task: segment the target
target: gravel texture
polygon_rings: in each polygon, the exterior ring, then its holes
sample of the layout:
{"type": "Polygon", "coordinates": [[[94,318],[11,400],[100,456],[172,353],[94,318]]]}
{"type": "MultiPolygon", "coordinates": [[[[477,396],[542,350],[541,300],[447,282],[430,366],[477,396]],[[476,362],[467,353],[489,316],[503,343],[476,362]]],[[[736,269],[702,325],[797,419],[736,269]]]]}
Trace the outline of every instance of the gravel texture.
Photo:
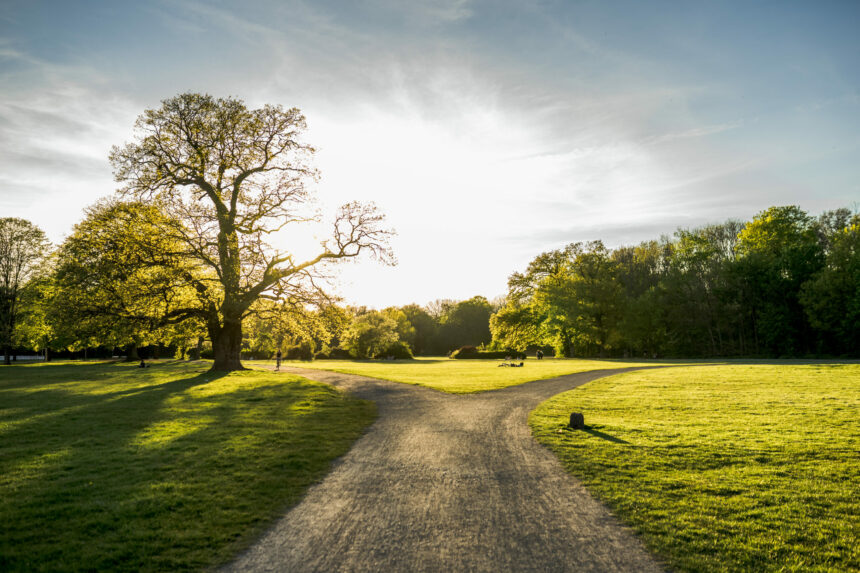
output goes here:
{"type": "Polygon", "coordinates": [[[477,572],[538,571],[629,571],[642,572],[663,570],[638,539],[561,467],[556,457],[532,438],[527,422],[529,412],[549,397],[601,377],[617,374],[627,370],[605,370],[574,374],[489,392],[465,395],[447,394],[421,387],[332,372],[288,368],[283,370],[331,384],[352,394],[378,403],[379,418],[345,456],[336,461],[327,477],[308,491],[307,495],[269,530],[258,542],[223,570],[228,571],[328,572],[341,571],[473,571],[477,572]]]}

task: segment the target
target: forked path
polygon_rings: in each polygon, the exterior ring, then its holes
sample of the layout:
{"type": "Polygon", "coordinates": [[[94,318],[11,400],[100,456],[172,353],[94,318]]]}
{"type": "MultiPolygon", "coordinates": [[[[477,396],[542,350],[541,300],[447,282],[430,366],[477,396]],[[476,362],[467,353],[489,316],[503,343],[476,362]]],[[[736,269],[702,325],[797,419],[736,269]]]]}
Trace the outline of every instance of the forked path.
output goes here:
{"type": "Polygon", "coordinates": [[[327,475],[263,537],[224,570],[231,571],[327,572],[338,571],[487,571],[577,571],[661,571],[660,565],[647,553],[639,540],[565,472],[556,457],[532,438],[527,422],[528,413],[547,398],[595,379],[626,370],[605,370],[579,373],[478,394],[450,395],[421,387],[325,371],[290,369],[294,373],[342,388],[356,396],[377,402],[379,418],[327,475]]]}

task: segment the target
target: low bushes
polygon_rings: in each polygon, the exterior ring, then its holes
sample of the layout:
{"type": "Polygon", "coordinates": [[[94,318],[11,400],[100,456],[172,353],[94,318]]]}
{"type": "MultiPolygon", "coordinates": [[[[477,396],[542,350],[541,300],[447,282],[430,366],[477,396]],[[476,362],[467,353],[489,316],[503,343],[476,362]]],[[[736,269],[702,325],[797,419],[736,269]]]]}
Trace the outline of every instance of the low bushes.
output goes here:
{"type": "Polygon", "coordinates": [[[314,358],[313,350],[310,344],[306,342],[301,343],[301,344],[287,348],[285,358],[289,360],[304,360],[309,361],[314,358]]]}
{"type": "Polygon", "coordinates": [[[339,348],[332,348],[328,356],[329,359],[337,359],[350,360],[354,358],[347,349],[339,348]]]}
{"type": "Polygon", "coordinates": [[[413,359],[413,355],[411,350],[407,343],[399,341],[388,346],[385,351],[376,355],[375,358],[413,359]]]}

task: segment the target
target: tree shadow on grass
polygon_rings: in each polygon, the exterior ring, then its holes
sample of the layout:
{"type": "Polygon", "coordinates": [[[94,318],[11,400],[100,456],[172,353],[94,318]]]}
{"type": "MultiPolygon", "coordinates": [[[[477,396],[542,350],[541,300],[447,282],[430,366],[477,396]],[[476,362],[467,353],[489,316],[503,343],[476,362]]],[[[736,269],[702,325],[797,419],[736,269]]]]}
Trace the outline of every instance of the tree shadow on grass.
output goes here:
{"type": "Polygon", "coordinates": [[[226,374],[207,372],[191,375],[180,370],[175,378],[131,388],[116,380],[117,390],[94,394],[76,393],[58,389],[8,393],[17,403],[8,405],[10,418],[20,423],[6,430],[0,455],[0,473],[9,479],[0,485],[0,570],[165,570],[202,569],[228,557],[275,514],[296,501],[297,492],[325,474],[331,457],[342,454],[356,436],[348,424],[332,424],[340,395],[311,384],[269,384],[245,388],[242,384],[200,393],[184,391],[215,381],[226,374]]]}
{"type": "Polygon", "coordinates": [[[595,437],[600,438],[613,443],[622,444],[631,444],[627,441],[598,430],[591,426],[586,425],[582,430],[586,433],[595,437]]]}

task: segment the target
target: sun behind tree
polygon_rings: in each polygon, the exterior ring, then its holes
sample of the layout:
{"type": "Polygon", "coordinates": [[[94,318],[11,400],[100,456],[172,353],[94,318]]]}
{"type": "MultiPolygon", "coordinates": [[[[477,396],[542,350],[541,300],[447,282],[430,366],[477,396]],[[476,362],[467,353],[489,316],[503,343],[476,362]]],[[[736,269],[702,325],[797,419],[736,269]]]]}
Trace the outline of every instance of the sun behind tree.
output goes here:
{"type": "Polygon", "coordinates": [[[249,110],[241,100],[188,93],[163,101],[160,108],[146,111],[137,119],[135,141],[112,149],[110,157],[117,181],[125,184],[120,193],[129,198],[155,201],[174,223],[165,230],[184,246],[187,255],[200,263],[208,272],[187,277],[197,293],[195,302],[185,312],[204,321],[213,345],[215,370],[231,371],[241,369],[242,319],[253,311],[254,303],[262,297],[301,303],[319,296],[320,263],[359,256],[365,250],[384,262],[394,262],[387,240],[392,232],[382,227],[384,217],[373,204],[348,203],[339,208],[334,221],[332,239],[322,243],[318,255],[302,262],[271,247],[265,237],[291,224],[315,220],[306,207],[311,198],[306,183],[317,179],[319,173],[307,163],[314,149],[300,139],[307,125],[299,109],[269,105],[249,110]]]}

